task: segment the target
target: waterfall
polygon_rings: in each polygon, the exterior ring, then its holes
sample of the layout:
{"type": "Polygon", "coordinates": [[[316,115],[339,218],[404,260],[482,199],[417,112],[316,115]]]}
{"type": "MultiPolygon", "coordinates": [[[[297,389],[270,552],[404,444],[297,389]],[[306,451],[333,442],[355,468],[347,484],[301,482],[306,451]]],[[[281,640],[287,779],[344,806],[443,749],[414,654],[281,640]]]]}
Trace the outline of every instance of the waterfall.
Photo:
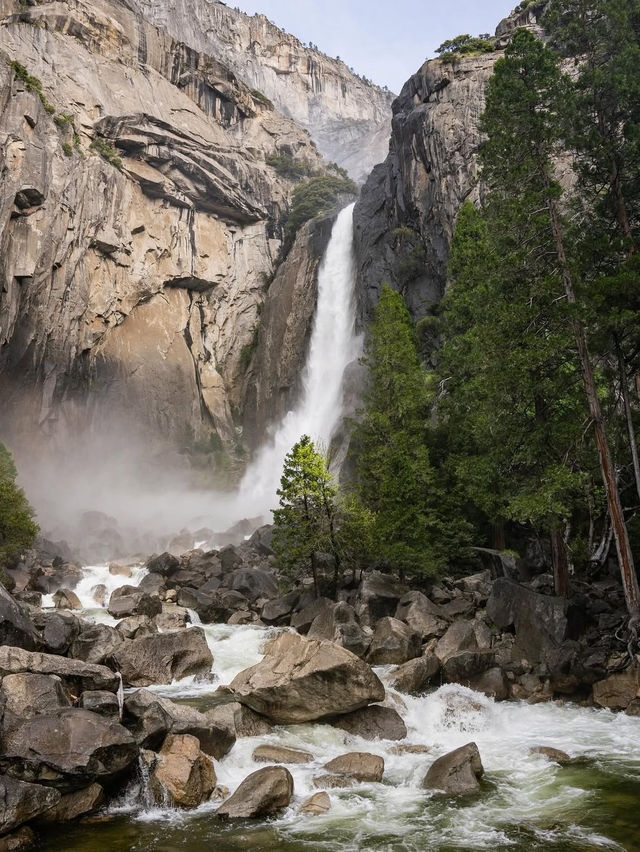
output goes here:
{"type": "Polygon", "coordinates": [[[245,516],[266,516],[276,505],[276,493],[285,456],[304,433],[308,434],[318,446],[327,449],[342,415],[343,377],[345,368],[360,355],[362,342],[355,330],[353,235],[353,204],[341,210],[333,227],[331,237],[318,273],[318,297],[309,350],[303,374],[302,393],[296,407],[287,414],[280,423],[271,442],[263,447],[243,478],[238,495],[238,504],[245,516]]]}

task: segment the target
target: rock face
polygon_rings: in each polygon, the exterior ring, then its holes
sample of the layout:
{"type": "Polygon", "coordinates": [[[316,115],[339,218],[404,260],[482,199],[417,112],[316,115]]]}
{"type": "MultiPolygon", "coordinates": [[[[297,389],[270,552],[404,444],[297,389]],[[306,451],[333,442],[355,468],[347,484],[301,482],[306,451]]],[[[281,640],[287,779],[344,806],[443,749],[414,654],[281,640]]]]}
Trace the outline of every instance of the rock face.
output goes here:
{"type": "MultiPolygon", "coordinates": [[[[294,185],[264,161],[267,156],[290,156],[321,172],[325,167],[309,136],[236,77],[218,54],[200,52],[143,19],[133,3],[119,0],[72,0],[60,6],[9,1],[2,5],[3,58],[0,64],[0,134],[3,170],[0,211],[0,393],[11,409],[11,428],[17,453],[33,435],[33,425],[59,437],[63,428],[108,427],[113,422],[142,424],[175,443],[211,438],[231,446],[236,436],[231,406],[241,409],[246,348],[252,344],[264,295],[264,278],[272,274],[281,242],[276,225],[294,185]],[[42,83],[43,98],[28,88],[5,59],[17,62],[42,83]],[[44,107],[51,104],[58,121],[44,107]],[[91,386],[91,406],[84,405],[91,386]]],[[[184,4],[185,13],[193,32],[193,6],[184,4]]]]}
{"type": "Polygon", "coordinates": [[[200,743],[195,737],[188,735],[168,735],[158,756],[158,760],[151,779],[152,790],[157,803],[184,808],[195,808],[208,799],[216,786],[216,777],[212,761],[200,751],[200,743]]]}
{"type": "Polygon", "coordinates": [[[138,747],[129,732],[118,723],[91,712],[79,709],[66,709],[53,716],[39,716],[23,724],[5,738],[0,765],[10,775],[26,781],[44,781],[48,784],[64,791],[69,791],[87,786],[94,781],[109,780],[127,770],[138,756],[138,747]]]}
{"type": "Polygon", "coordinates": [[[248,16],[222,2],[179,0],[135,0],[135,4],[147,18],[196,49],[220,58],[239,78],[271,100],[279,110],[308,131],[325,157],[347,169],[355,180],[363,180],[375,164],[381,162],[387,154],[392,94],[373,85],[352,73],[341,59],[332,59],[314,48],[306,47],[295,37],[281,31],[263,15],[248,16]]]}
{"type": "Polygon", "coordinates": [[[54,806],[60,799],[60,792],[52,788],[24,782],[2,775],[0,779],[0,834],[8,833],[24,823],[44,813],[54,806]]]}
{"type": "Polygon", "coordinates": [[[437,759],[429,769],[423,783],[423,788],[439,791],[451,796],[475,793],[479,788],[479,780],[483,774],[483,768],[479,752],[475,743],[470,743],[437,759]]]}
{"type": "Polygon", "coordinates": [[[38,638],[35,628],[21,607],[0,583],[0,645],[15,645],[30,650],[36,648],[38,644],[38,638]]]}
{"type": "Polygon", "coordinates": [[[640,694],[640,666],[634,665],[628,669],[605,679],[594,684],[593,689],[594,702],[600,706],[614,710],[625,710],[640,694]]]}
{"type": "Polygon", "coordinates": [[[262,662],[240,673],[229,685],[237,700],[280,725],[311,721],[332,715],[352,712],[373,702],[384,700],[384,687],[368,665],[351,653],[329,642],[307,639],[291,633],[284,633],[269,646],[262,662]]]}
{"type": "Polygon", "coordinates": [[[191,675],[206,675],[210,672],[213,658],[206,642],[204,632],[201,628],[196,627],[186,630],[181,630],[141,637],[120,645],[114,653],[114,659],[126,684],[133,686],[148,686],[154,684],[167,684],[191,675]]]}
{"type": "Polygon", "coordinates": [[[230,819],[255,818],[268,816],[280,811],[289,805],[293,795],[294,783],[290,773],[285,767],[265,767],[249,775],[240,785],[231,797],[215,812],[219,818],[230,819]]]}

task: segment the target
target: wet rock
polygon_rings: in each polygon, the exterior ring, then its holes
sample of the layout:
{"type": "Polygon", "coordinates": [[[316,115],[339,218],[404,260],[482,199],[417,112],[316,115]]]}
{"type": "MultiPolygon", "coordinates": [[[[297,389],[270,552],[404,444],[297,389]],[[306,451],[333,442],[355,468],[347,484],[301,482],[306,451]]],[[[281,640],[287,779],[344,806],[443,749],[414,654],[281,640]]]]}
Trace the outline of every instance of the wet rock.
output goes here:
{"type": "Polygon", "coordinates": [[[250,610],[239,611],[232,614],[227,621],[228,624],[233,625],[245,625],[250,624],[263,625],[262,621],[258,615],[250,610]]]}
{"type": "Polygon", "coordinates": [[[158,630],[164,632],[181,629],[185,629],[191,620],[190,616],[186,608],[178,606],[174,604],[164,603],[162,607],[162,612],[154,617],[155,624],[158,630]]]}
{"type": "Polygon", "coordinates": [[[264,556],[270,556],[274,554],[272,547],[273,532],[274,528],[273,525],[264,525],[256,530],[251,536],[248,543],[260,554],[264,556]]]}
{"type": "Polygon", "coordinates": [[[340,775],[322,774],[324,775],[313,777],[312,782],[314,787],[322,789],[332,789],[349,788],[357,785],[357,779],[348,776],[340,775]]]}
{"type": "Polygon", "coordinates": [[[277,813],[287,807],[290,803],[293,795],[294,785],[293,779],[289,771],[283,767],[266,767],[253,773],[244,779],[232,796],[216,811],[216,815],[224,819],[233,819],[265,817],[277,813]]]}
{"type": "MultiPolygon", "coordinates": [[[[307,635],[309,639],[322,639],[339,645],[359,657],[364,658],[371,645],[372,631],[368,628],[362,628],[358,622],[353,608],[345,602],[332,603],[328,602],[315,617],[308,630],[307,635]]],[[[294,619],[292,617],[292,627],[294,619]]]]}
{"type": "Polygon", "coordinates": [[[70,698],[59,677],[51,675],[34,674],[29,672],[4,676],[2,680],[1,695],[4,702],[4,715],[2,721],[2,725],[5,732],[18,727],[23,721],[31,719],[39,715],[51,714],[62,708],[71,706],[70,698]]]}
{"type": "Polygon", "coordinates": [[[625,710],[636,698],[640,698],[640,667],[635,665],[622,672],[614,674],[603,680],[593,684],[593,695],[595,703],[599,706],[614,710],[625,710]]]}
{"type": "Polygon", "coordinates": [[[421,655],[421,642],[420,635],[414,631],[407,625],[395,618],[386,617],[379,620],[375,627],[369,650],[367,654],[367,661],[373,665],[402,664],[421,655]]]}
{"type": "Polygon", "coordinates": [[[329,812],[331,808],[331,800],[329,796],[326,792],[320,792],[313,795],[304,801],[300,808],[300,812],[303,813],[313,815],[321,815],[329,812]]]}
{"type": "Polygon", "coordinates": [[[130,579],[133,574],[132,568],[127,565],[116,563],[111,563],[108,568],[110,575],[115,576],[121,576],[130,579]]]}
{"type": "Polygon", "coordinates": [[[323,766],[330,775],[346,776],[361,782],[381,782],[385,766],[383,757],[364,752],[352,752],[335,758],[323,766]]]}
{"type": "Polygon", "coordinates": [[[304,764],[312,762],[314,758],[312,754],[306,751],[278,746],[268,745],[257,746],[253,753],[253,760],[257,762],[279,764],[304,764]]]}
{"type": "Polygon", "coordinates": [[[101,785],[94,783],[83,789],[63,795],[57,804],[38,818],[38,822],[49,823],[65,823],[93,813],[103,805],[105,800],[104,790],[101,785]]]}
{"type": "Polygon", "coordinates": [[[221,549],[218,554],[219,559],[223,573],[229,573],[242,564],[242,558],[235,545],[229,544],[221,549]]]}
{"type": "Polygon", "coordinates": [[[0,838],[0,852],[25,852],[34,848],[36,845],[37,838],[33,830],[25,826],[15,832],[0,838]]]}
{"type": "Polygon", "coordinates": [[[145,566],[149,572],[164,577],[168,577],[177,572],[180,568],[180,560],[169,552],[165,552],[159,555],[155,555],[148,559],[145,566]]]}
{"type": "Polygon", "coordinates": [[[400,599],[395,615],[395,618],[404,622],[413,630],[420,635],[423,641],[427,641],[432,638],[442,636],[446,629],[447,623],[439,606],[428,599],[425,595],[418,591],[412,591],[400,599]]]}
{"type": "Polygon", "coordinates": [[[400,744],[389,749],[389,753],[400,756],[406,754],[430,754],[431,748],[427,746],[418,744],[400,744]]]}
{"type": "Polygon", "coordinates": [[[550,760],[561,765],[566,765],[572,762],[572,758],[565,752],[552,747],[541,746],[539,747],[530,748],[530,753],[545,756],[550,760]]]}
{"type": "Polygon", "coordinates": [[[430,681],[440,670],[440,662],[435,654],[431,653],[400,665],[390,677],[389,682],[390,686],[400,692],[407,694],[417,694],[424,690],[430,681]]]}
{"type": "Polygon", "coordinates": [[[33,623],[40,633],[41,641],[48,653],[63,654],[67,653],[72,643],[79,634],[82,623],[77,617],[69,613],[59,612],[35,612],[32,618],[33,623]]]}
{"type": "Polygon", "coordinates": [[[197,738],[188,734],[178,735],[170,734],[165,740],[158,756],[156,765],[151,778],[151,787],[157,804],[183,808],[195,808],[208,799],[216,785],[216,777],[212,762],[200,749],[200,744],[197,738]]]}
{"type": "Polygon", "coordinates": [[[448,659],[465,651],[473,651],[477,650],[477,641],[473,625],[470,621],[459,620],[452,623],[444,635],[439,641],[434,652],[443,665],[448,659]]]}
{"type": "Polygon", "coordinates": [[[492,667],[486,671],[469,679],[466,685],[473,690],[484,694],[498,701],[506,700],[509,696],[510,692],[510,683],[504,671],[499,667],[492,667]]]}
{"type": "Polygon", "coordinates": [[[60,589],[53,594],[53,599],[56,609],[77,610],[81,610],[82,606],[81,602],[76,593],[69,589],[60,589]]]}
{"type": "MultiPolygon", "coordinates": [[[[335,605],[333,601],[325,597],[321,597],[314,600],[309,604],[292,614],[290,624],[300,633],[306,635],[314,621],[317,617],[322,615],[328,610],[332,610],[335,605]]],[[[314,638],[329,638],[326,636],[322,636],[318,635],[314,638]]]]}
{"type": "Polygon", "coordinates": [[[85,626],[71,645],[69,655],[75,659],[98,665],[110,665],[116,651],[122,644],[123,640],[122,636],[118,630],[108,625],[98,623],[85,626]]]}
{"type": "MultiPolygon", "coordinates": [[[[125,618],[116,625],[116,630],[123,640],[128,640],[144,636],[156,634],[158,630],[156,622],[146,615],[133,615],[125,618]]],[[[158,614],[155,618],[159,618],[158,614]]]]}
{"type": "Polygon", "coordinates": [[[36,674],[56,675],[61,678],[65,685],[69,689],[76,695],[87,689],[104,689],[115,692],[119,685],[119,680],[115,673],[104,666],[96,665],[79,660],[65,658],[60,656],[26,651],[20,648],[2,646],[0,650],[0,676],[28,672],[36,674]]]}
{"type": "Polygon", "coordinates": [[[472,794],[479,790],[479,780],[484,772],[479,752],[475,743],[469,743],[437,759],[429,769],[422,785],[425,789],[436,790],[452,796],[472,794]]]}
{"type": "Polygon", "coordinates": [[[191,675],[208,675],[212,668],[213,658],[207,644],[203,630],[197,626],[187,630],[170,632],[137,638],[118,647],[113,655],[115,663],[126,684],[132,686],[147,686],[153,684],[167,684],[191,675]]]}
{"type": "Polygon", "coordinates": [[[143,615],[153,617],[162,611],[161,601],[157,597],[153,597],[138,587],[125,585],[115,590],[111,595],[107,609],[114,618],[122,619],[128,616],[143,615]]]}
{"type": "Polygon", "coordinates": [[[117,719],[119,716],[119,704],[117,696],[110,692],[99,690],[90,690],[82,693],[78,705],[81,708],[101,715],[117,719]]]}
{"type": "Polygon", "coordinates": [[[259,598],[276,598],[278,591],[278,584],[273,574],[267,572],[256,568],[241,568],[234,571],[225,578],[225,587],[238,592],[251,602],[255,601],[259,598]]]}
{"type": "Polygon", "coordinates": [[[52,788],[23,782],[5,775],[0,775],[0,833],[8,833],[52,808],[61,798],[60,792],[52,788]]]}
{"type": "Polygon", "coordinates": [[[355,608],[358,617],[362,626],[369,626],[373,628],[380,619],[386,617],[394,615],[400,600],[408,591],[407,587],[400,583],[391,576],[377,572],[373,572],[364,577],[358,590],[355,608]]]}
{"type": "Polygon", "coordinates": [[[262,736],[273,732],[273,725],[264,717],[239,702],[234,702],[225,706],[231,709],[236,735],[239,738],[262,736]]]}
{"type": "Polygon", "coordinates": [[[94,602],[99,606],[105,608],[107,604],[108,600],[108,590],[106,584],[98,584],[92,588],[91,592],[94,602]]]}
{"type": "Polygon", "coordinates": [[[284,633],[268,646],[264,660],[237,675],[229,687],[238,700],[280,725],[315,720],[331,715],[351,712],[369,704],[384,699],[384,687],[368,665],[351,653],[329,642],[310,640],[293,633],[284,633]]]}
{"type": "Polygon", "coordinates": [[[626,709],[626,715],[636,717],[640,717],[640,698],[636,698],[630,703],[626,709]]]}
{"type": "Polygon", "coordinates": [[[471,679],[481,674],[494,666],[496,657],[492,651],[471,650],[458,653],[447,658],[442,667],[443,678],[450,683],[458,683],[469,687],[471,679]]]}
{"type": "Polygon", "coordinates": [[[39,638],[33,624],[27,616],[25,609],[14,600],[6,589],[0,583],[0,645],[18,646],[29,651],[39,646],[39,638]]]}
{"type": "Polygon", "coordinates": [[[0,764],[5,772],[24,781],[44,782],[65,792],[84,787],[95,781],[109,781],[126,771],[138,757],[138,747],[130,733],[117,722],[86,710],[71,708],[60,711],[54,716],[38,716],[22,725],[5,738],[3,753],[0,757],[0,764]]]}
{"type": "Polygon", "coordinates": [[[138,587],[140,590],[153,597],[160,597],[165,593],[166,587],[166,582],[164,577],[155,573],[149,573],[140,580],[138,587]]]}
{"type": "Polygon", "coordinates": [[[402,718],[397,711],[391,708],[378,705],[372,705],[351,713],[343,715],[332,721],[332,725],[353,735],[357,735],[367,740],[385,739],[390,740],[400,740],[407,737],[407,728],[402,718]]]}
{"type": "Polygon", "coordinates": [[[287,622],[291,614],[299,599],[299,592],[293,591],[282,597],[267,601],[261,609],[260,616],[263,621],[268,624],[282,624],[287,622]]]}

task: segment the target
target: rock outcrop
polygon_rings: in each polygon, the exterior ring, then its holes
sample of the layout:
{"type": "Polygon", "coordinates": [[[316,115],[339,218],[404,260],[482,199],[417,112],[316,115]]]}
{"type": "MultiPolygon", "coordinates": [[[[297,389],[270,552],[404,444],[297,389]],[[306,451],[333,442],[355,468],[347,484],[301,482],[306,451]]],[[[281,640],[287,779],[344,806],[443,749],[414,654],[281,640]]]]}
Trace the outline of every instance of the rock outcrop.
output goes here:
{"type": "Polygon", "coordinates": [[[273,766],[258,770],[247,777],[243,781],[234,793],[216,812],[217,816],[224,819],[256,818],[268,816],[276,813],[288,806],[293,796],[294,784],[292,776],[286,768],[273,766]]]}

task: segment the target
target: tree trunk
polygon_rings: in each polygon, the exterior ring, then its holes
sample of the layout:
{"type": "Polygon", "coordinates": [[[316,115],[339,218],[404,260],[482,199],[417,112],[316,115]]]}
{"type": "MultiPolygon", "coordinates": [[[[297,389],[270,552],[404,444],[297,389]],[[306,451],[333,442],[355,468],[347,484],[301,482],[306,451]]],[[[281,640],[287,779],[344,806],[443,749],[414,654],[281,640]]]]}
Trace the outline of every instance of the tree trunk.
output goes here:
{"type": "Polygon", "coordinates": [[[503,519],[497,519],[493,525],[493,549],[502,551],[506,549],[505,525],[503,519]]]}
{"type": "Polygon", "coordinates": [[[561,530],[554,530],[551,534],[551,547],[554,581],[554,589],[557,596],[567,598],[569,593],[569,575],[567,554],[566,547],[561,530]]]}
{"type": "MultiPolygon", "coordinates": [[[[604,420],[597,392],[595,377],[584,330],[579,321],[574,319],[571,323],[576,342],[590,414],[594,424],[602,477],[605,488],[609,512],[613,527],[625,598],[629,613],[632,617],[640,614],[640,589],[636,573],[613,463],[607,438],[604,420]]],[[[570,305],[576,305],[576,298],[572,277],[565,250],[563,229],[555,201],[549,192],[547,202],[556,250],[567,300],[570,305]]]]}
{"type": "Polygon", "coordinates": [[[628,379],[624,357],[618,337],[614,336],[615,345],[618,362],[618,366],[622,397],[624,405],[625,415],[630,447],[637,493],[640,498],[640,461],[633,419],[628,383],[628,379]]]}

